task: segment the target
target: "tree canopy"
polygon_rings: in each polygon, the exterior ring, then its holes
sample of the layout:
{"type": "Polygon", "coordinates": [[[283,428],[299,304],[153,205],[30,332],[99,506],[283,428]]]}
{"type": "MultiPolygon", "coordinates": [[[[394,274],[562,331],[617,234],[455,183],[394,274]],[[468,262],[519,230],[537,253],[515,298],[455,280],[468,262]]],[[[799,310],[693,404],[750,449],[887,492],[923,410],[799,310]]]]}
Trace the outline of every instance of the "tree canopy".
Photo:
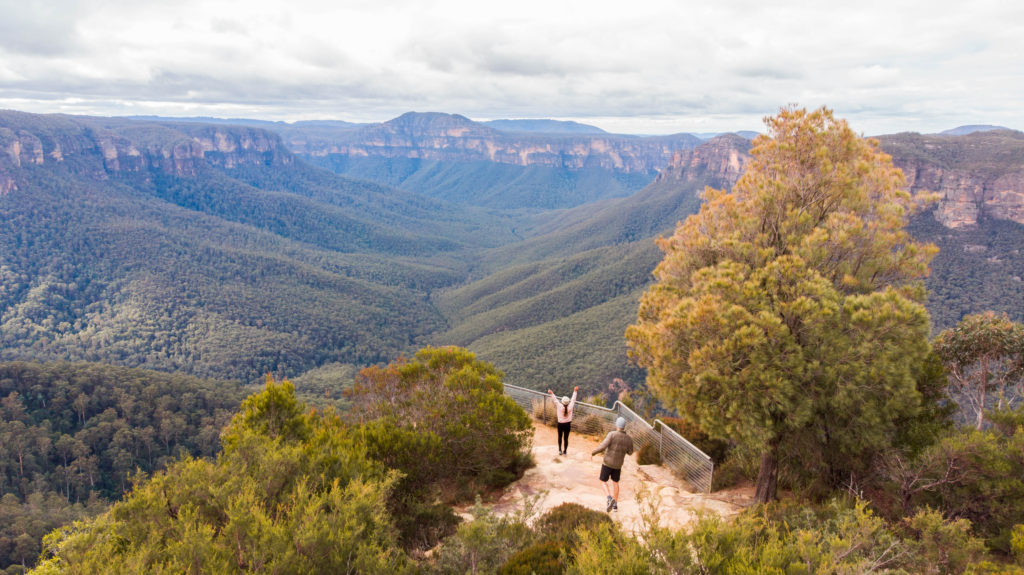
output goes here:
{"type": "Polygon", "coordinates": [[[945,330],[936,337],[934,346],[950,376],[950,387],[966,417],[973,418],[976,428],[980,430],[984,424],[985,410],[991,407],[1002,410],[1020,401],[1024,384],[1024,325],[1011,321],[1005,313],[986,312],[965,317],[953,328],[945,330]]]}
{"type": "Polygon", "coordinates": [[[665,257],[655,270],[656,283],[642,296],[636,324],[626,330],[632,358],[648,370],[647,385],[685,418],[713,436],[728,439],[762,455],[756,496],[760,502],[774,498],[781,456],[791,463],[783,472],[804,473],[826,483],[838,483],[896,435],[895,421],[918,410],[917,372],[928,352],[929,321],[922,284],[935,248],[915,241],[903,229],[910,214],[926,200],[903,191],[904,178],[874,141],[861,138],[827,109],[786,108],[766,121],[768,135],[755,139],[752,162],[731,192],[706,188],[703,208],[678,226],[673,236],[658,240],[665,257]]]}

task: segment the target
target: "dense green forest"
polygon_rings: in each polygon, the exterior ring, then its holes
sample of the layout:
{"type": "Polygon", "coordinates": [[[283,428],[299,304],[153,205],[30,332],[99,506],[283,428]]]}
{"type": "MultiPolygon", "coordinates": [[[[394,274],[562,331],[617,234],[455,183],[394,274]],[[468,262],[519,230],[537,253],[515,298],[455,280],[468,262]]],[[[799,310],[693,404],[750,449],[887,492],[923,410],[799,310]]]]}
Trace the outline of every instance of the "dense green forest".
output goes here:
{"type": "MultiPolygon", "coordinates": [[[[622,333],[660,255],[652,241],[698,210],[703,186],[728,187],[709,170],[675,168],[633,195],[589,201],[602,196],[599,174],[583,170],[560,184],[523,167],[395,161],[370,168],[359,182],[309,165],[286,150],[273,129],[179,122],[47,116],[0,113],[0,144],[43,162],[0,160],[0,172],[18,185],[0,199],[0,359],[98,361],[253,382],[269,371],[294,377],[322,366],[341,366],[346,381],[360,366],[388,361],[425,343],[466,345],[497,365],[516,383],[580,384],[588,393],[603,390],[614,378],[639,383],[644,374],[626,361],[622,333]],[[382,185],[420,177],[450,203],[382,185]],[[492,195],[520,198],[506,209],[475,207],[493,201],[492,195]],[[208,143],[219,139],[233,143],[222,149],[208,143]],[[570,209],[550,209],[588,201],[570,209]]],[[[912,219],[911,233],[941,248],[926,282],[934,333],[953,325],[964,315],[990,309],[1024,320],[1024,285],[1011,270],[1024,269],[1024,225],[984,217],[975,227],[950,231],[925,212],[912,219]]],[[[1018,152],[963,158],[917,151],[920,141],[910,137],[885,139],[899,154],[929,162],[966,162],[990,176],[1018,152]]],[[[749,143],[736,139],[726,142],[744,154],[749,143]]]]}
{"type": "Polygon", "coordinates": [[[1006,313],[1016,321],[1024,321],[1024,226],[1015,222],[984,217],[976,225],[966,229],[948,230],[927,215],[914,220],[909,228],[914,235],[938,245],[940,251],[932,263],[930,277],[925,281],[929,291],[928,308],[936,331],[952,327],[966,315],[986,310],[1006,313]]]}
{"type": "Polygon", "coordinates": [[[269,371],[297,374],[328,363],[360,365],[384,361],[415,348],[413,342],[447,325],[428,300],[429,291],[462,281],[472,268],[472,252],[508,241],[512,235],[506,218],[459,209],[404,192],[347,180],[294,161],[283,147],[255,155],[228,159],[217,151],[165,165],[185,145],[215,129],[195,125],[170,126],[110,120],[106,122],[3,113],[5,142],[36,150],[45,161],[0,165],[18,187],[0,198],[0,358],[99,361],[253,382],[269,371]],[[109,138],[130,149],[113,164],[99,149],[109,138]]]}
{"type": "Polygon", "coordinates": [[[657,173],[620,173],[600,168],[586,168],[574,170],[544,166],[522,166],[483,161],[461,162],[404,158],[365,158],[331,154],[322,156],[302,155],[308,162],[348,177],[375,182],[458,204],[510,210],[525,209],[564,209],[604,199],[628,196],[644,187],[654,179],[657,173]]]}
{"type": "Polygon", "coordinates": [[[219,435],[245,394],[234,383],[97,364],[0,362],[0,571],[12,565],[32,564],[39,553],[41,537],[50,529],[103,512],[109,501],[119,499],[140,472],[144,477],[183,455],[211,457],[219,450],[219,435]]]}

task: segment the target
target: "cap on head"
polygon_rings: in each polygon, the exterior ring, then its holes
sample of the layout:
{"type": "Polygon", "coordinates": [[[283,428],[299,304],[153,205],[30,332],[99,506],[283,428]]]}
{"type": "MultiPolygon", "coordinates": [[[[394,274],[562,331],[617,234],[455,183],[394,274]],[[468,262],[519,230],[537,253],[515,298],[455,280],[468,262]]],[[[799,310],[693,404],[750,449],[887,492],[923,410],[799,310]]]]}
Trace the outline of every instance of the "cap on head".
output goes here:
{"type": "Polygon", "coordinates": [[[626,422],[625,418],[621,417],[618,417],[616,421],[616,425],[617,429],[624,429],[626,422]]]}
{"type": "Polygon", "coordinates": [[[563,396],[561,399],[561,403],[564,405],[568,405],[569,401],[570,403],[570,398],[567,396],[563,396]]]}

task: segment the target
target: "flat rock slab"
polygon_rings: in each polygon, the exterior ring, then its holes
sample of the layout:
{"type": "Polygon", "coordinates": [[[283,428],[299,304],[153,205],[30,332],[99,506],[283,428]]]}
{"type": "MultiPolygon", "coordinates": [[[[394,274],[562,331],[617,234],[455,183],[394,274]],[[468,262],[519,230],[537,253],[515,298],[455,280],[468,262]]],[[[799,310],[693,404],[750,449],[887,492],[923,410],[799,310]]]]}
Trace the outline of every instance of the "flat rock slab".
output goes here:
{"type": "MultiPolygon", "coordinates": [[[[522,508],[525,498],[538,497],[538,515],[567,502],[577,503],[591,509],[605,512],[606,497],[598,477],[603,455],[589,456],[602,439],[571,433],[567,455],[558,455],[556,429],[535,422],[533,454],[537,466],[528,470],[521,479],[508,486],[497,500],[492,503],[495,514],[504,515],[522,508]]],[[[727,518],[738,513],[752,502],[753,488],[743,488],[713,494],[693,493],[666,468],[659,465],[638,466],[635,455],[626,458],[621,475],[618,510],[608,513],[625,531],[640,535],[643,529],[641,511],[644,505],[656,505],[660,523],[664,527],[683,528],[690,524],[700,512],[712,513],[727,518]]],[[[461,511],[465,516],[468,509],[464,507],[461,511]]]]}

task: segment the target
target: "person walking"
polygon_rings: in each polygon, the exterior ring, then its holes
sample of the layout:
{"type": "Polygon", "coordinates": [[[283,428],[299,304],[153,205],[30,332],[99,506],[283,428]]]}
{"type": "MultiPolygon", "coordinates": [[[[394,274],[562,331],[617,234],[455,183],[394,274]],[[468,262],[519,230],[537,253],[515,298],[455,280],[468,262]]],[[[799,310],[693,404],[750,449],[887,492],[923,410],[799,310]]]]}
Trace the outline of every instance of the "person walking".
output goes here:
{"type": "Polygon", "coordinates": [[[557,425],[557,438],[559,450],[559,455],[565,455],[567,451],[569,434],[571,429],[571,424],[573,417],[573,413],[578,391],[578,386],[576,386],[571,397],[563,396],[560,401],[551,389],[547,390],[556,405],[557,425]]]}
{"type": "Polygon", "coordinates": [[[617,509],[617,501],[619,494],[619,481],[625,456],[633,453],[634,445],[632,438],[624,431],[626,420],[622,417],[618,417],[616,421],[616,430],[608,433],[600,445],[591,453],[591,457],[604,451],[604,457],[599,477],[607,497],[607,504],[606,513],[617,509]],[[612,487],[608,483],[608,479],[612,479],[612,487]]]}

